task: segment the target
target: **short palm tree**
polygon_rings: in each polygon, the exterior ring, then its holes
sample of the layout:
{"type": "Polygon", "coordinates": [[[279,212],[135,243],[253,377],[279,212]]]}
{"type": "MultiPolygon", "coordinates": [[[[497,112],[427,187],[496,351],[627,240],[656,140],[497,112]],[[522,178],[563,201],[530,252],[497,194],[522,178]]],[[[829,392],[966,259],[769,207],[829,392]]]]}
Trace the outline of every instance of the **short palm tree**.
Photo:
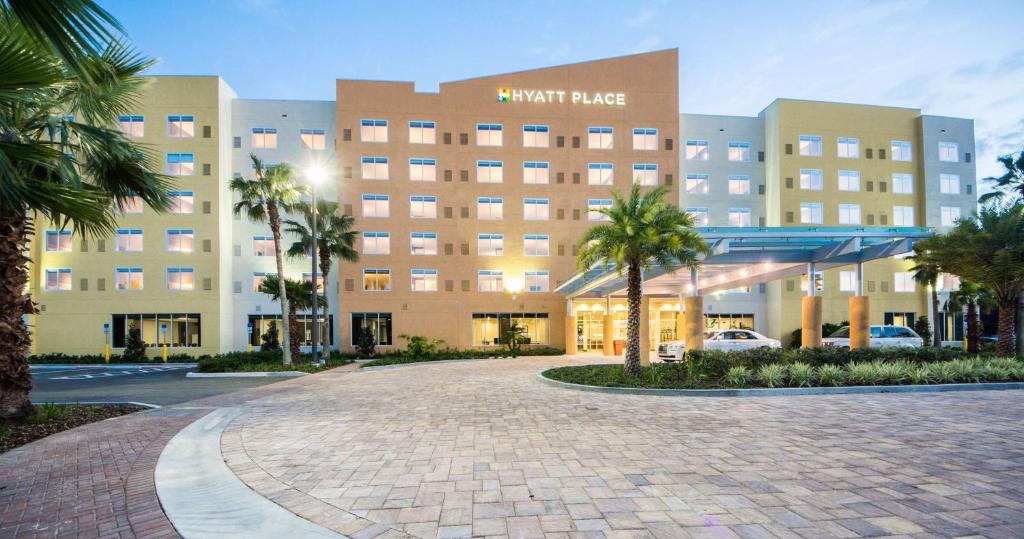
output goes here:
{"type": "Polygon", "coordinates": [[[931,318],[933,327],[932,336],[932,345],[937,347],[941,346],[941,336],[939,330],[939,315],[940,303],[938,295],[937,286],[941,271],[937,265],[929,262],[918,253],[908,258],[915,265],[910,269],[913,273],[913,279],[919,284],[928,288],[930,292],[931,312],[931,318]]]}
{"type": "MultiPolygon", "coordinates": [[[[253,179],[249,180],[239,176],[232,179],[230,186],[231,190],[237,193],[239,200],[234,206],[235,215],[245,214],[253,222],[268,222],[273,238],[277,271],[277,275],[284,276],[281,236],[282,214],[294,211],[299,208],[302,196],[306,191],[306,187],[296,183],[291,167],[284,163],[267,168],[259,157],[253,154],[251,158],[253,169],[253,179]]],[[[283,331],[283,362],[286,366],[292,362],[290,341],[291,333],[287,316],[289,296],[285,293],[284,280],[276,281],[280,287],[276,298],[281,304],[283,331]]]]}
{"type": "Polygon", "coordinates": [[[996,190],[980,197],[979,201],[983,204],[993,200],[1000,200],[1007,196],[1015,197],[1019,200],[1024,200],[1024,149],[1017,155],[1009,154],[1001,156],[997,159],[1003,166],[1006,172],[1002,176],[985,178],[985,181],[993,183],[996,190]]]}
{"type": "MultiPolygon", "coordinates": [[[[285,326],[291,334],[286,339],[288,350],[295,359],[299,356],[301,339],[297,322],[297,310],[310,310],[312,303],[312,294],[313,286],[312,282],[299,281],[286,278],[282,280],[276,275],[268,275],[260,287],[259,291],[269,295],[276,301],[281,299],[281,291],[284,290],[286,301],[281,303],[289,305],[286,316],[282,316],[283,321],[286,317],[288,322],[285,326]]],[[[318,295],[318,306],[326,306],[326,299],[318,295]]]]}
{"type": "Polygon", "coordinates": [[[26,360],[32,343],[23,317],[37,311],[25,288],[29,278],[27,251],[34,232],[34,221],[45,220],[84,236],[106,237],[114,231],[120,201],[135,194],[156,211],[167,209],[170,180],[154,171],[156,158],[112,128],[118,115],[130,111],[145,81],[139,75],[153,63],[114,38],[121,32],[112,17],[90,0],[0,0],[0,239],[0,417],[23,415],[31,410],[28,395],[33,385],[26,360]]]}
{"type": "MultiPolygon", "coordinates": [[[[305,219],[305,223],[292,220],[285,220],[286,231],[298,237],[286,252],[289,257],[302,257],[310,254],[313,242],[311,226],[315,217],[317,236],[317,248],[319,272],[325,284],[330,273],[333,257],[355,263],[358,259],[358,253],[355,247],[358,232],[352,229],[354,225],[353,217],[340,214],[338,204],[321,198],[317,201],[315,213],[309,204],[303,204],[300,210],[305,219]]],[[[324,298],[325,318],[329,302],[326,299],[328,295],[325,290],[324,298]]],[[[322,340],[325,344],[329,342],[329,336],[323,331],[322,340]]]]}
{"type": "Polygon", "coordinates": [[[975,354],[981,352],[980,339],[981,335],[980,318],[981,312],[989,312],[995,304],[989,291],[982,286],[967,280],[962,279],[958,289],[950,293],[946,308],[951,312],[965,311],[964,315],[967,323],[966,334],[966,348],[968,352],[975,354]]]}
{"type": "Polygon", "coordinates": [[[696,231],[690,215],[665,201],[666,189],[660,186],[645,193],[635,184],[626,197],[618,192],[612,192],[613,206],[599,210],[607,222],[591,227],[582,237],[576,264],[583,271],[599,263],[610,263],[620,274],[627,273],[628,312],[626,354],[624,367],[626,374],[634,376],[641,374],[640,347],[647,337],[640,335],[640,313],[642,289],[642,271],[655,264],[670,268],[682,267],[699,268],[701,256],[709,252],[709,247],[696,231]]]}

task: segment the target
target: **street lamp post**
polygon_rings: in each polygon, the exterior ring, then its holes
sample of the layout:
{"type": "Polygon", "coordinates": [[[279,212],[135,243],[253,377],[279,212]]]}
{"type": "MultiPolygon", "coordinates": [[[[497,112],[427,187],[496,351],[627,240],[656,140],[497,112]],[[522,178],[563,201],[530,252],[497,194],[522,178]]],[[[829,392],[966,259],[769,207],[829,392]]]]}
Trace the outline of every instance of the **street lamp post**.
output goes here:
{"type": "Polygon", "coordinates": [[[316,166],[307,171],[311,186],[311,203],[310,216],[311,238],[311,265],[312,269],[311,290],[312,299],[311,304],[312,327],[311,340],[312,362],[319,365],[319,332],[318,305],[318,241],[316,223],[317,225],[317,210],[316,187],[324,180],[326,173],[322,167],[316,166]]]}

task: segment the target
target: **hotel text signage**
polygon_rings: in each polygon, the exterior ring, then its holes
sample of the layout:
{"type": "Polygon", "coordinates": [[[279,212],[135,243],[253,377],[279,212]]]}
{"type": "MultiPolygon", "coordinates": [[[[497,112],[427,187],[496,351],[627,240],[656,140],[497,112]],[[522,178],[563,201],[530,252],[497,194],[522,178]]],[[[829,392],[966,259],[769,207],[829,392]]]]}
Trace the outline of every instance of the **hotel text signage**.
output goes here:
{"type": "Polygon", "coordinates": [[[538,104],[556,103],[561,104],[567,103],[585,105],[626,106],[625,94],[620,92],[588,92],[573,90],[552,90],[509,88],[498,88],[497,101],[503,103],[516,102],[538,104]]]}

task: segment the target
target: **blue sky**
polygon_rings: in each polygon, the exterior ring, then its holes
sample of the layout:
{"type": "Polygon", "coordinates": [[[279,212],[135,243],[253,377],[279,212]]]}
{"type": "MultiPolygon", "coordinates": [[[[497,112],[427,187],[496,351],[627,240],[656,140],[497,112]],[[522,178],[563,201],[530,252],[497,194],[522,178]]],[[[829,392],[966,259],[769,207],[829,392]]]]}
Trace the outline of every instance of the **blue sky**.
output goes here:
{"type": "Polygon", "coordinates": [[[924,113],[976,119],[979,178],[1000,172],[994,157],[1024,147],[1024,41],[1020,41],[1020,21],[1024,19],[1024,2],[899,0],[887,2],[683,2],[679,1],[495,2],[360,2],[280,0],[115,0],[102,4],[121,20],[137,47],[160,60],[153,74],[214,74],[222,76],[243,98],[334,99],[334,78],[358,78],[415,81],[421,88],[434,89],[439,82],[674,47],[680,48],[680,105],[683,112],[754,115],[777,97],[843,101],[923,108],[924,113]]]}

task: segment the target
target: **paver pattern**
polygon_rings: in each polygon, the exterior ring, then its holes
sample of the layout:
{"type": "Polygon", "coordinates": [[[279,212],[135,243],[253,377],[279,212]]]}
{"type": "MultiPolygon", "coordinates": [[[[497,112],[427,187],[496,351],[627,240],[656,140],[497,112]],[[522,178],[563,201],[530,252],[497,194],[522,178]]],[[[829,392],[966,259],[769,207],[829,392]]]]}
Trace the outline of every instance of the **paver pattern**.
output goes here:
{"type": "Polygon", "coordinates": [[[231,469],[255,490],[308,519],[352,537],[680,538],[693,537],[1024,537],[1024,391],[893,395],[889,394],[728,399],[609,395],[573,391],[544,385],[534,378],[542,367],[575,362],[569,358],[522,358],[419,366],[375,372],[326,373],[247,403],[247,410],[223,433],[222,450],[231,469]]]}

